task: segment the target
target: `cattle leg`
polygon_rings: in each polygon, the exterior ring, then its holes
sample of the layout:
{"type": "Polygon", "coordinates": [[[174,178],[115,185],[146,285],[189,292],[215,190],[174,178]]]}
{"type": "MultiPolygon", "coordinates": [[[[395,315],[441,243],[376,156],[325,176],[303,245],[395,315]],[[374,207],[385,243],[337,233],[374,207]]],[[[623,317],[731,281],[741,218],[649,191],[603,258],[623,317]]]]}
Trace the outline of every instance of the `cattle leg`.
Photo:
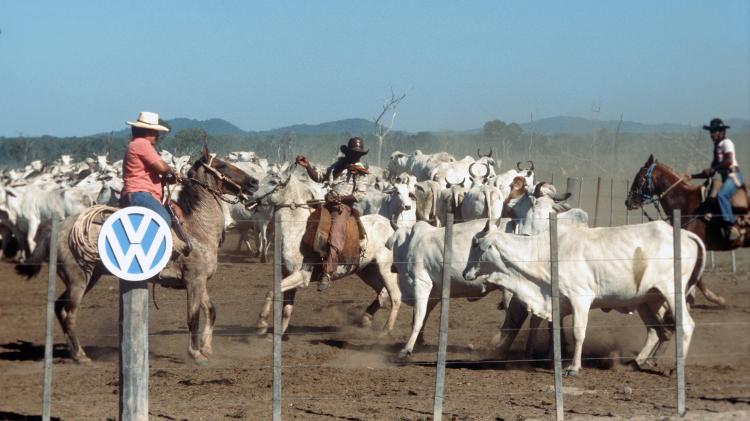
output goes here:
{"type": "Polygon", "coordinates": [[[689,314],[684,293],[678,297],[674,297],[675,294],[670,294],[665,297],[670,311],[675,316],[675,320],[677,319],[675,309],[675,304],[676,300],[681,300],[683,312],[682,322],[683,334],[683,345],[684,357],[687,358],[690,343],[695,324],[692,318],[689,314]]]}
{"type": "Polygon", "coordinates": [[[216,318],[216,311],[215,307],[211,301],[206,288],[204,289],[201,300],[201,308],[206,319],[206,322],[202,334],[200,351],[204,356],[208,356],[212,354],[212,336],[216,318]]]}
{"type": "MultiPolygon", "coordinates": [[[[401,294],[398,282],[398,276],[390,272],[390,264],[384,263],[378,263],[375,265],[369,265],[362,270],[358,274],[363,281],[379,292],[378,297],[371,303],[362,319],[364,325],[372,321],[375,313],[381,306],[381,302],[385,302],[385,296],[387,295],[390,302],[390,309],[388,318],[384,326],[383,331],[384,335],[390,333],[394,328],[401,304],[401,294]]],[[[389,260],[384,255],[378,262],[386,262],[389,260]]]]}
{"type": "Polygon", "coordinates": [[[641,304],[637,309],[639,315],[646,327],[647,335],[644,345],[635,359],[636,364],[640,369],[644,369],[648,359],[652,357],[658,349],[663,339],[663,335],[659,335],[658,330],[662,321],[654,312],[652,308],[647,304],[641,304]]]}
{"type": "MultiPolygon", "coordinates": [[[[29,251],[31,254],[35,250],[37,245],[36,240],[36,236],[40,223],[40,221],[35,218],[31,218],[28,222],[27,243],[29,247],[29,251]]],[[[29,255],[27,258],[31,256],[29,255]]]]}
{"type": "Polygon", "coordinates": [[[522,302],[511,293],[503,292],[510,294],[511,298],[506,305],[506,313],[504,321],[498,333],[493,337],[489,344],[489,350],[497,350],[493,352],[499,359],[506,359],[511,346],[518,334],[522,325],[526,319],[528,312],[522,302]]]}
{"type": "Polygon", "coordinates": [[[573,335],[575,340],[575,344],[573,360],[566,370],[566,375],[571,376],[577,375],[581,368],[582,353],[582,349],[585,338],[589,312],[591,301],[591,297],[574,297],[571,301],[573,309],[573,335]]]}
{"type": "Polygon", "coordinates": [[[187,322],[190,337],[189,342],[188,353],[197,363],[201,363],[207,361],[207,357],[200,352],[200,339],[199,329],[201,302],[205,289],[205,279],[198,279],[187,286],[187,322]]]}
{"type": "Polygon", "coordinates": [[[697,282],[698,287],[705,297],[708,300],[722,307],[726,307],[726,299],[710,290],[705,284],[702,279],[697,282]]]}
{"type": "Polygon", "coordinates": [[[528,359],[533,357],[536,339],[542,319],[532,314],[529,323],[529,330],[524,356],[528,359]]]}
{"type": "Polygon", "coordinates": [[[247,231],[243,230],[240,227],[239,233],[240,231],[240,235],[235,249],[235,252],[240,252],[242,247],[242,243],[247,243],[247,231]]]}
{"type": "MultiPolygon", "coordinates": [[[[412,332],[405,346],[399,353],[399,358],[404,358],[412,354],[417,338],[422,331],[425,318],[428,312],[428,306],[430,306],[430,292],[432,288],[432,281],[426,272],[422,271],[416,274],[415,285],[415,302],[413,311],[412,332]]],[[[435,303],[431,305],[434,307],[435,303]]]]}

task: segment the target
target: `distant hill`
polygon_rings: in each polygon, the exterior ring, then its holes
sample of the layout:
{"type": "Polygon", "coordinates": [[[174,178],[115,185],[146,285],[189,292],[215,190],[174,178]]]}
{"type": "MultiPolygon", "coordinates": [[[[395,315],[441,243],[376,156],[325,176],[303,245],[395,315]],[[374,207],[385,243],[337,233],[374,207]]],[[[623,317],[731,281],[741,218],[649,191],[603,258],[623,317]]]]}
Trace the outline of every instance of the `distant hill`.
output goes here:
{"type": "MultiPolygon", "coordinates": [[[[558,116],[521,124],[524,132],[532,132],[544,134],[551,134],[564,133],[577,134],[590,133],[601,128],[614,132],[617,128],[618,120],[603,120],[599,121],[576,117],[570,117],[558,116]]],[[[620,131],[624,133],[678,133],[693,132],[701,127],[681,124],[664,123],[662,124],[647,124],[623,120],[620,131]]],[[[726,119],[726,124],[732,126],[732,131],[741,132],[750,132],[750,120],[735,118],[726,119]]]]}
{"type": "MultiPolygon", "coordinates": [[[[184,118],[174,118],[167,121],[171,128],[171,134],[177,133],[181,130],[191,128],[201,128],[206,131],[209,135],[244,135],[248,133],[233,124],[225,120],[218,118],[214,118],[206,120],[200,120],[184,118]]],[[[126,137],[130,135],[130,127],[113,132],[114,136],[119,137],[126,137]]]]}
{"type": "Polygon", "coordinates": [[[284,127],[255,133],[262,134],[281,134],[290,133],[310,135],[349,133],[355,135],[366,135],[372,133],[374,129],[374,122],[360,118],[347,119],[328,122],[313,125],[309,124],[298,124],[284,127]]]}
{"type": "Polygon", "coordinates": [[[168,120],[174,134],[184,129],[198,127],[213,135],[242,135],[247,133],[233,124],[225,120],[219,118],[215,118],[206,120],[198,120],[183,118],[175,118],[175,119],[168,120]]]}
{"type": "MultiPolygon", "coordinates": [[[[203,129],[210,135],[281,135],[289,133],[304,135],[337,134],[368,135],[374,132],[374,123],[370,120],[359,118],[353,118],[315,124],[297,124],[264,131],[245,131],[225,120],[218,118],[203,120],[184,118],[175,118],[168,121],[172,128],[172,134],[184,129],[198,127],[203,129]]],[[[520,124],[526,134],[531,132],[549,135],[561,133],[574,134],[586,134],[602,128],[612,132],[616,131],[618,120],[603,120],[599,121],[578,117],[557,116],[520,124]]],[[[692,126],[688,125],[667,123],[661,124],[647,124],[630,121],[623,121],[620,131],[624,133],[678,133],[693,132],[699,129],[700,125],[692,126]]],[[[732,127],[730,132],[741,133],[750,133],[750,120],[739,118],[729,118],[724,121],[732,127]]],[[[463,131],[443,131],[440,133],[467,134],[478,134],[482,129],[474,129],[463,131]]],[[[127,128],[114,132],[115,136],[126,137],[131,133],[127,128]]]]}

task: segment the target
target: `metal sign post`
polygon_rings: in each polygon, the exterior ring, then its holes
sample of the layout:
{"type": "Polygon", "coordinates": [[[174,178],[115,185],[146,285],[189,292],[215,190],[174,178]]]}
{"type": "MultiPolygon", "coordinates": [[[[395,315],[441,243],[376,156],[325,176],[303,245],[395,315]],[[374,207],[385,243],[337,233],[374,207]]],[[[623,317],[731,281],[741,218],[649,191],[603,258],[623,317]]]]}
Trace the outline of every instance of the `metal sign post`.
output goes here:
{"type": "Polygon", "coordinates": [[[157,275],[168,264],[172,250],[171,226],[155,212],[147,208],[134,206],[121,209],[110,216],[102,226],[98,241],[99,256],[103,264],[111,273],[119,278],[120,294],[119,329],[119,419],[123,421],[145,421],[149,420],[148,405],[148,380],[149,376],[148,359],[148,280],[157,275]]]}

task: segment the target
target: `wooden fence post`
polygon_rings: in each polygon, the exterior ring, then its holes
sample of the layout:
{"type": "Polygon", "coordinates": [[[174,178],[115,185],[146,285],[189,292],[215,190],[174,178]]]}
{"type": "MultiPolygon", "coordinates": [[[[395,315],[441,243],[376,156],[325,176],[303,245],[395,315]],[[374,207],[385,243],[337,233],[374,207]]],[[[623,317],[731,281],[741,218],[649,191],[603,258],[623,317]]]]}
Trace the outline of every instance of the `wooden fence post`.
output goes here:
{"type": "Polygon", "coordinates": [[[595,200],[594,214],[593,227],[599,226],[598,225],[598,219],[599,203],[600,193],[601,181],[601,177],[597,177],[595,200]]]}
{"type": "MultiPolygon", "coordinates": [[[[625,210],[625,225],[629,225],[629,211],[626,205],[625,210]]],[[[628,181],[630,180],[626,180],[626,197],[629,190],[629,185],[628,181]]]]}
{"type": "Polygon", "coordinates": [[[44,363],[43,392],[43,406],[42,417],[43,421],[50,421],[51,415],[51,397],[53,348],[54,344],[53,337],[54,315],[55,292],[57,276],[56,272],[57,262],[57,240],[59,224],[58,220],[54,219],[52,225],[50,240],[49,272],[48,283],[46,325],[44,363]]]}
{"type": "Polygon", "coordinates": [[[611,178],[610,183],[610,200],[609,221],[610,228],[613,224],[613,219],[614,197],[614,180],[615,179],[611,178]]]}
{"type": "Polygon", "coordinates": [[[119,278],[120,297],[119,316],[120,323],[119,335],[120,339],[119,356],[119,391],[120,399],[119,406],[120,420],[125,421],[148,421],[149,417],[148,409],[149,405],[149,341],[148,334],[149,310],[148,281],[127,281],[119,278]]]}
{"type": "Polygon", "coordinates": [[[281,355],[282,333],[282,317],[283,301],[281,289],[281,253],[282,255],[280,221],[281,216],[279,212],[274,212],[274,283],[273,338],[273,410],[272,419],[275,421],[281,421],[281,355]]]}
{"type": "Polygon", "coordinates": [[[437,365],[434,402],[433,409],[433,420],[438,421],[442,419],[444,396],[445,368],[449,325],[448,324],[451,285],[450,272],[450,266],[452,259],[452,248],[454,215],[450,211],[447,215],[444,240],[444,254],[442,276],[442,285],[441,308],[439,334],[439,344],[437,358],[437,365]]]}
{"type": "Polygon", "coordinates": [[[564,419],[563,393],[562,372],[560,326],[559,281],[558,255],[557,214],[553,212],[549,213],[550,229],[550,262],[552,309],[553,335],[554,368],[555,394],[556,420],[560,421],[564,419]]]}
{"type": "Polygon", "coordinates": [[[675,307],[674,311],[675,317],[675,333],[676,379],[676,383],[677,415],[681,417],[685,414],[685,375],[684,371],[683,326],[683,291],[681,269],[682,262],[681,255],[681,214],[679,209],[675,209],[673,213],[673,230],[674,264],[673,269],[674,275],[675,307]]]}

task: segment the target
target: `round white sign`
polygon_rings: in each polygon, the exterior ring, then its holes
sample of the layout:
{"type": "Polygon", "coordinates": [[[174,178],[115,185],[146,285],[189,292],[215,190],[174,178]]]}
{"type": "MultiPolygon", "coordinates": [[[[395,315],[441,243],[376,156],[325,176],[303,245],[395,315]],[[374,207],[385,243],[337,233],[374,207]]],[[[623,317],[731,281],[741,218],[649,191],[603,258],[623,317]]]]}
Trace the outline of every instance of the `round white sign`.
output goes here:
{"type": "Polygon", "coordinates": [[[104,222],[98,240],[98,249],[100,258],[105,267],[115,276],[121,279],[129,281],[141,281],[149,279],[157,275],[168,264],[172,251],[172,245],[171,227],[154,211],[144,207],[132,206],[118,210],[104,222]]]}

